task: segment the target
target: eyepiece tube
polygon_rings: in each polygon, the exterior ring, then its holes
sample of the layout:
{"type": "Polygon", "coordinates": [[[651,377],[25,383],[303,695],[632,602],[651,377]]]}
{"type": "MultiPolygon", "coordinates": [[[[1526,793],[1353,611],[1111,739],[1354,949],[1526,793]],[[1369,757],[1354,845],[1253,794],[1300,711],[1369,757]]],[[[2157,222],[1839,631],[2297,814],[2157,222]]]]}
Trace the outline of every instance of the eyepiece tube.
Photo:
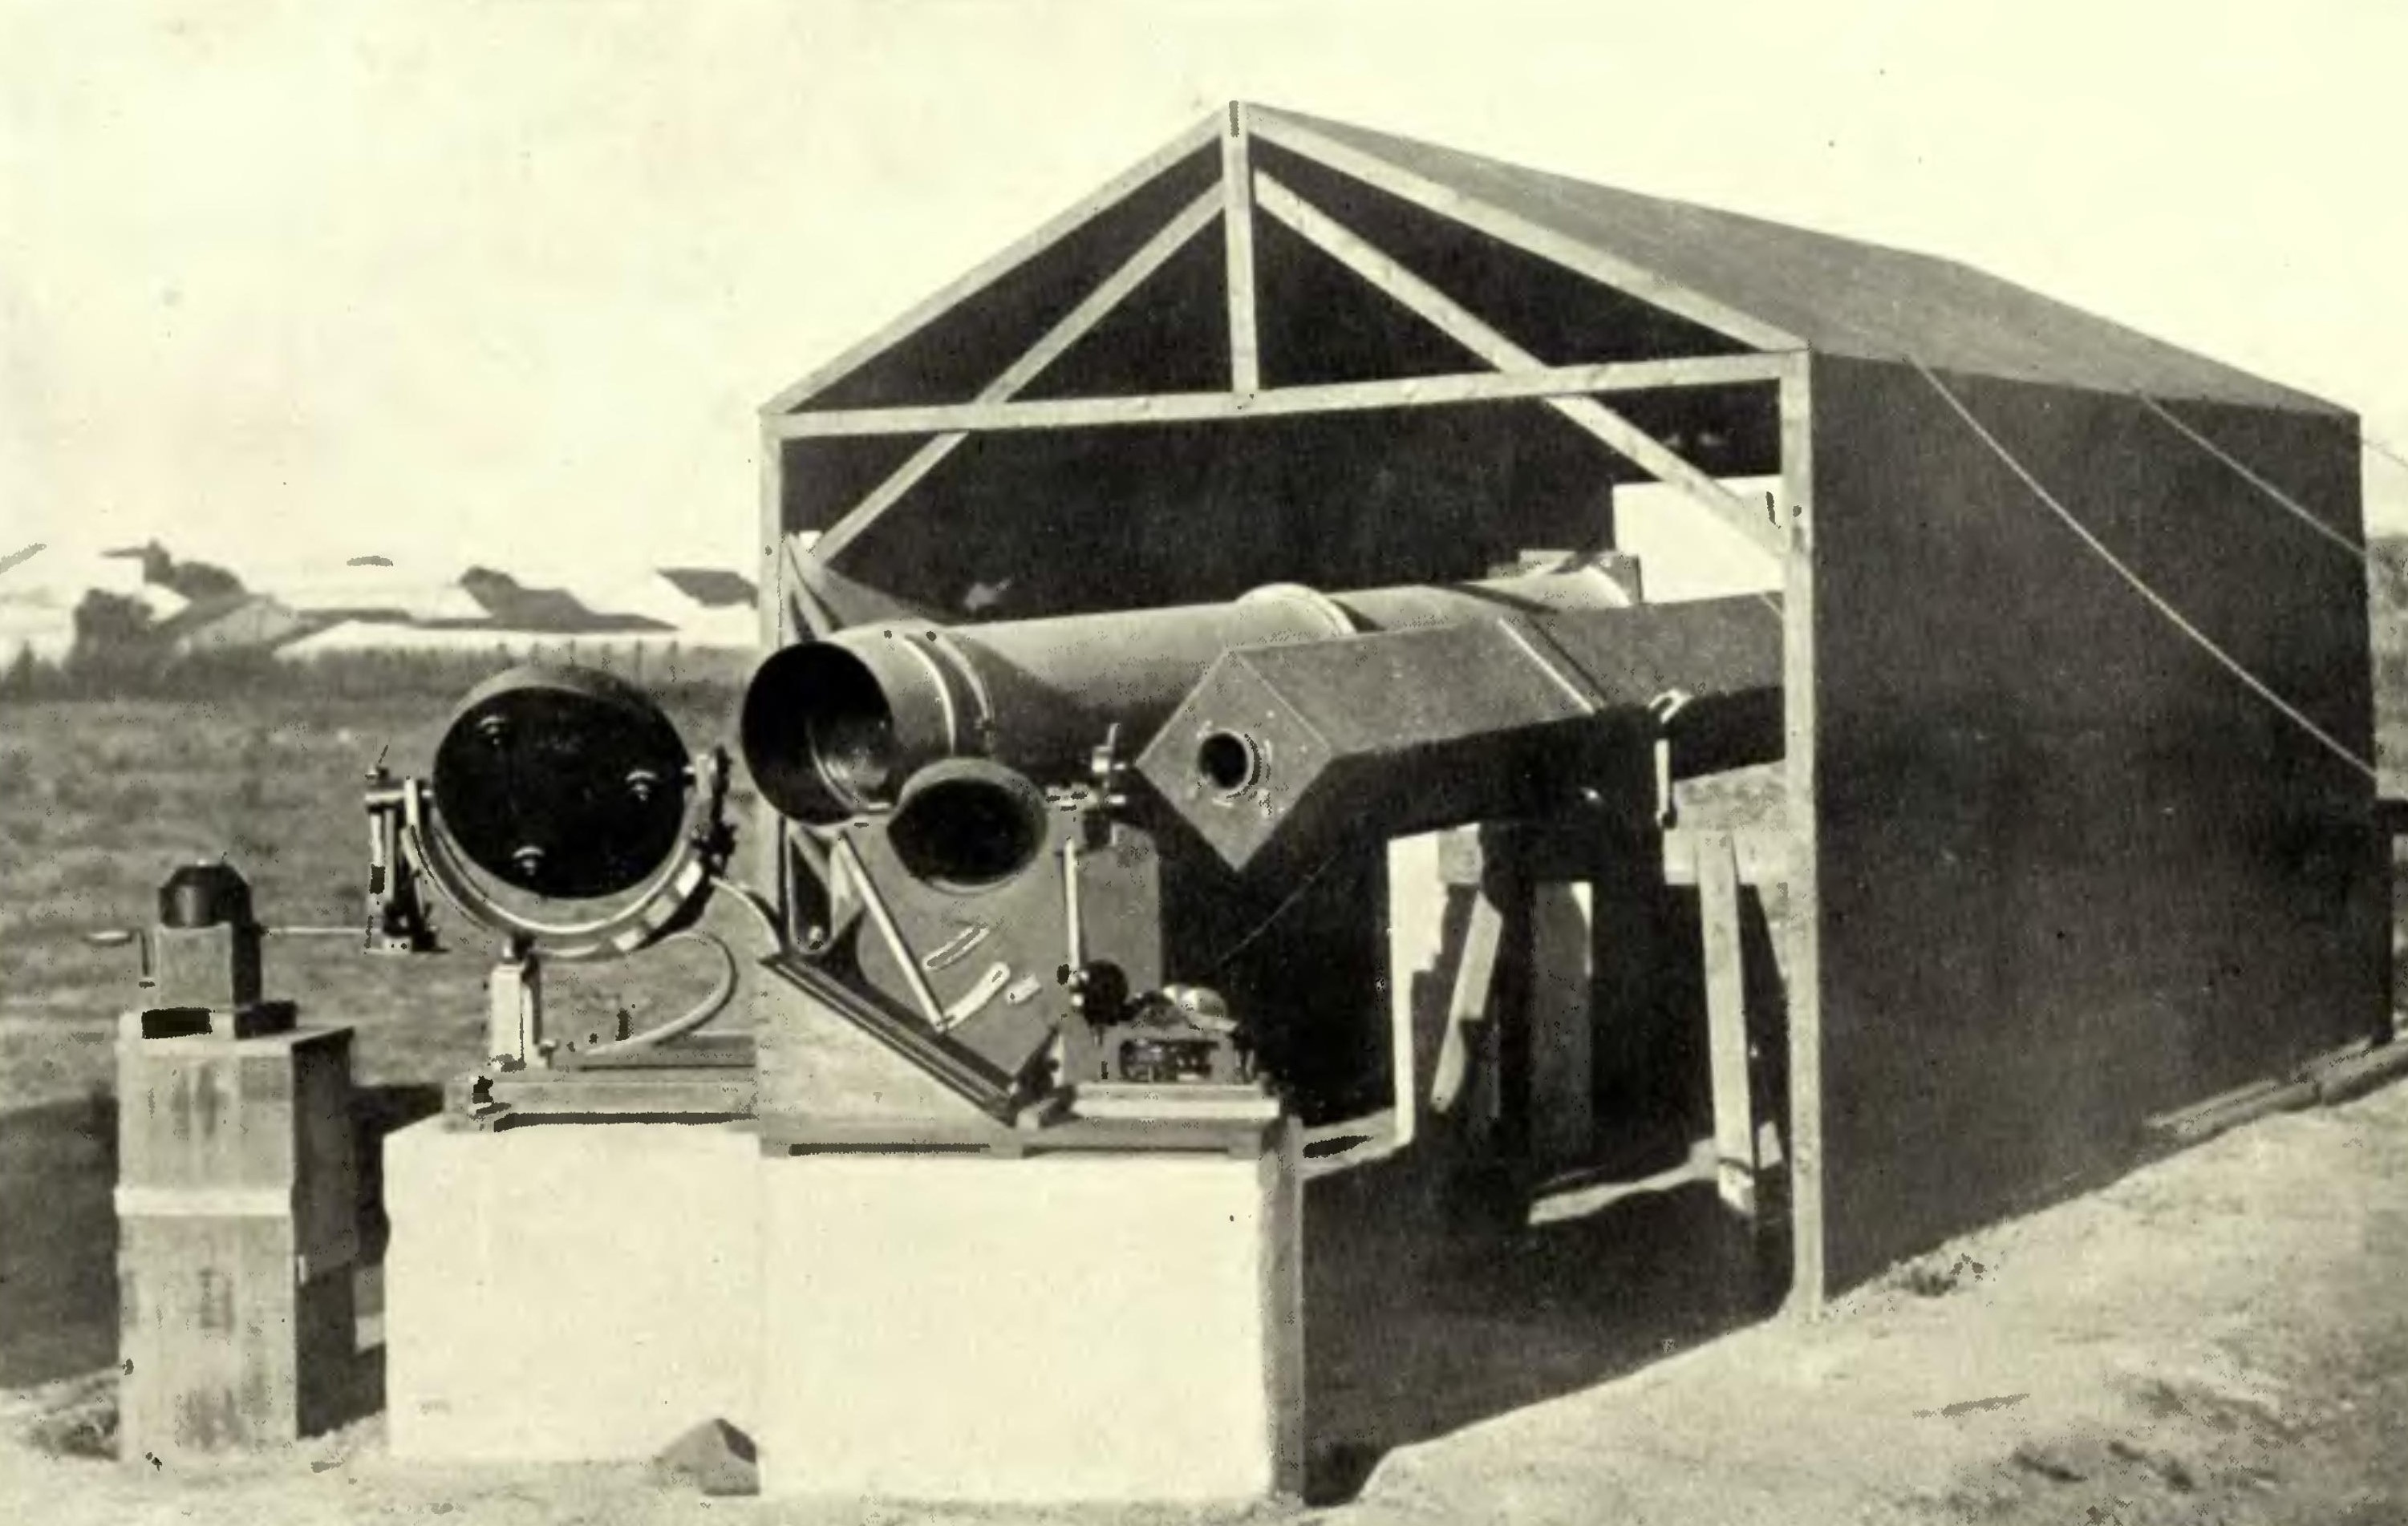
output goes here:
{"type": "Polygon", "coordinates": [[[898,860],[914,877],[941,890],[981,891],[1014,877],[1031,865],[1043,851],[1048,831],[1048,805],[1042,791],[1023,774],[982,759],[954,759],[937,763],[914,774],[902,789],[886,833],[898,860]]]}

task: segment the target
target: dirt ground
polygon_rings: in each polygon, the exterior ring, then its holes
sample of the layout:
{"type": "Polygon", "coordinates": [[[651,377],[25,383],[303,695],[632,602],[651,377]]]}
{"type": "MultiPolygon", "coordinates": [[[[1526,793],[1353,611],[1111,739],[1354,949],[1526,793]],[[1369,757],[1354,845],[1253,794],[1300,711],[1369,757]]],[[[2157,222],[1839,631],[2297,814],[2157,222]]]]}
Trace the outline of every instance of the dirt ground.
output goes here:
{"type": "MultiPolygon", "coordinates": [[[[1305,1519],[1340,1522],[1499,1521],[2028,1523],[2373,1523],[2408,1521],[2408,1205],[2394,1185],[2408,1170],[2408,1085],[2346,1105],[2263,1120],[2137,1171],[2102,1191],[1955,1243],[1846,1300],[1819,1323],[1775,1319],[1730,1330],[1739,1311],[1686,1297],[1711,1268],[1638,1264],[1627,1219],[1565,1259],[1526,1241],[1510,1253],[1543,1264],[1534,1300],[1442,1264],[1404,1274],[1420,1286],[1351,1310],[1324,1278],[1309,1282],[1309,1319],[1353,1329],[1315,1348],[1313,1415],[1321,1489],[1354,1495],[1343,1503],[1214,1514],[1161,1510],[1003,1511],[706,1498],[638,1467],[435,1469],[390,1461],[377,1418],[280,1455],[175,1472],[93,1457],[113,1373],[88,1374],[0,1394],[0,1519],[77,1526],[154,1520],[261,1523],[410,1519],[476,1522],[1166,1521],[1305,1519]],[[1358,1477],[1352,1454],[1437,1426],[1445,1432],[1388,1448],[1358,1477]]],[[[1648,1234],[1651,1263],[1681,1237],[1648,1234]]]]}
{"type": "MultiPolygon", "coordinates": [[[[2096,1194],[1961,1240],[1852,1296],[1816,1324],[1773,1318],[1734,1287],[1735,1245],[1707,1190],[1680,1186],[1465,1247],[1400,1246],[1376,1233],[1378,1202],[1401,1185],[1370,1172],[1317,1184],[1307,1210],[1312,1504],[1241,1512],[1249,1519],[1965,1522],[2408,1522],[2408,1206],[2392,1185],[2408,1166],[2408,1085],[2331,1110],[2270,1119],[2141,1169],[2096,1194]]],[[[113,1014],[131,992],[127,952],[87,948],[83,929],[142,920],[155,881],[181,857],[227,850],[252,878],[269,921],[349,921],[356,913],[359,772],[381,748],[403,769],[421,761],[443,706],[411,697],[384,704],[16,706],[0,711],[0,1521],[812,1521],[929,1519],[1139,1522],[1225,1519],[1171,1511],[996,1512],[706,1498],[635,1468],[434,1470],[391,1461],[376,1417],[282,1455],[174,1471],[108,1460],[115,1361],[108,1083],[113,1014]]],[[[380,1122],[408,1119],[474,1048],[481,959],[370,962],[334,944],[274,943],[270,977],[360,1029],[358,1074],[380,1122]]],[[[663,969],[648,1000],[681,1003],[691,972],[663,969]]],[[[691,740],[712,734],[715,705],[703,699],[680,715],[691,740]]]]}

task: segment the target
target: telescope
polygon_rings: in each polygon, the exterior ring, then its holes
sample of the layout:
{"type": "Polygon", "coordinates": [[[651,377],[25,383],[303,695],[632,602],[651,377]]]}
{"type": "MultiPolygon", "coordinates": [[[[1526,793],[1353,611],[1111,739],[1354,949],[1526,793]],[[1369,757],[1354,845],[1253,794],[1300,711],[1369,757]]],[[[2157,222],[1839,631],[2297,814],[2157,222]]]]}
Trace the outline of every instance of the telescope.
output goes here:
{"type": "Polygon", "coordinates": [[[1386,1077],[1385,1035],[1359,998],[1383,985],[1376,896],[1388,841],[1445,827],[1586,810],[1600,820],[1646,823],[1662,816],[1674,781],[1781,755],[1781,623],[1765,595],[1648,605],[1604,567],[1333,593],[1280,584],[1223,603],[964,625],[912,620],[860,625],[770,653],[750,676],[735,727],[741,762],[764,809],[741,830],[768,838],[769,882],[738,883],[725,753],[691,754],[662,710],[629,684],[575,668],[512,669],[471,692],[447,724],[429,783],[372,781],[371,944],[408,952],[429,942],[423,888],[499,938],[489,1065],[469,1090],[480,1105],[537,1118],[610,1105],[660,1113],[824,1109],[827,1097],[786,1095],[819,1052],[791,1035],[814,1021],[838,1020],[996,1125],[1082,1125],[1345,1113],[1386,1077]],[[556,1036],[542,1030],[540,963],[637,956],[673,938],[707,942],[725,957],[721,987],[693,1012],[645,1033],[556,1036]],[[752,1018],[723,1037],[703,1032],[726,1010],[752,1018]]]}

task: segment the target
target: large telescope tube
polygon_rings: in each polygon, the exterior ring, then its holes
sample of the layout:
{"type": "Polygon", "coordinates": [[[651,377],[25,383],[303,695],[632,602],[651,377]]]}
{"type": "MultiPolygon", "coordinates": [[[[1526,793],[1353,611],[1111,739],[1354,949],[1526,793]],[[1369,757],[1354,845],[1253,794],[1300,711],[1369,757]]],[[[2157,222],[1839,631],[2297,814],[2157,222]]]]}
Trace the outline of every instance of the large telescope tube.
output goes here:
{"type": "Polygon", "coordinates": [[[1783,753],[1782,630],[1776,616],[1752,596],[1509,618],[1232,650],[1219,659],[1135,762],[1137,770],[1232,869],[1249,872],[1299,871],[1352,841],[1404,835],[1464,823],[1546,814],[1594,795],[1627,820],[1634,806],[1652,812],[1664,779],[1777,760],[1783,753]]]}
{"type": "Polygon", "coordinates": [[[951,757],[983,756],[1042,777],[1075,772],[1114,722],[1132,748],[1141,747],[1221,653],[1234,649],[1465,623],[1503,615],[1621,607],[1630,596],[1602,570],[1590,568],[1449,586],[1409,586],[1334,595],[1286,584],[1259,590],[1232,602],[955,627],[903,620],[861,626],[774,653],[753,673],[742,704],[738,741],[756,787],[772,806],[790,819],[827,822],[892,805],[903,780],[928,763],[951,757]]]}

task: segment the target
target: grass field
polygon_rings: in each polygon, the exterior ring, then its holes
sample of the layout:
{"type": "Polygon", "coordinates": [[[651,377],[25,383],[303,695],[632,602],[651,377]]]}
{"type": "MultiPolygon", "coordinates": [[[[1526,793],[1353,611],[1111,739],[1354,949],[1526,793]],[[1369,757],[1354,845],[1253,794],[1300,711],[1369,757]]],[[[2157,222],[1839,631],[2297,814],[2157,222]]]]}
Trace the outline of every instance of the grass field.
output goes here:
{"type": "MultiPolygon", "coordinates": [[[[366,855],[362,777],[380,754],[396,773],[423,769],[449,702],[414,692],[377,700],[280,694],[234,701],[33,701],[0,706],[0,1109],[73,1097],[109,1084],[114,1016],[136,996],[134,951],[89,945],[92,930],[147,923],[158,884],[179,863],[223,856],[251,880],[257,914],[269,925],[355,927],[361,921],[366,855]]],[[[432,1081],[477,1061],[487,950],[470,929],[449,929],[448,954],[406,959],[368,958],[342,937],[276,937],[267,948],[270,994],[305,997],[312,1013],[359,1025],[357,1062],[363,1082],[432,1081]]],[[[667,950],[655,959],[595,974],[563,970],[551,989],[563,1022],[625,1004],[638,1018],[708,987],[708,968],[667,950]]],[[[669,699],[681,733],[696,747],[720,739],[733,692],[689,688],[669,699]]]]}

